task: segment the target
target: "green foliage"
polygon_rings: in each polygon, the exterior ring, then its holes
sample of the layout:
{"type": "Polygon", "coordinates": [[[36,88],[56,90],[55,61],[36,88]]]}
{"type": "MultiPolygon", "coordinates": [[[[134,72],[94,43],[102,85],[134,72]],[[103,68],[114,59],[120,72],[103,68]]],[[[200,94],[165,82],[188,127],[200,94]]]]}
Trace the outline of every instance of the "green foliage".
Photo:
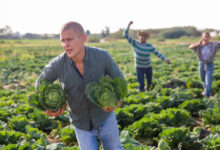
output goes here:
{"type": "Polygon", "coordinates": [[[214,81],[212,87],[212,92],[215,93],[219,93],[220,95],[220,80],[216,80],[218,81],[214,81]]]}
{"type": "Polygon", "coordinates": [[[117,108],[119,109],[115,109],[117,110],[115,111],[118,124],[122,127],[120,128],[123,128],[131,124],[134,120],[134,116],[133,114],[129,112],[130,111],[122,108],[117,108]]]}
{"type": "Polygon", "coordinates": [[[219,150],[220,148],[220,134],[210,134],[210,135],[203,139],[202,142],[203,146],[205,150],[219,150]]]}
{"type": "Polygon", "coordinates": [[[190,132],[188,128],[184,127],[178,128],[171,127],[163,130],[159,135],[161,139],[161,141],[159,143],[168,149],[169,149],[169,147],[173,149],[176,148],[180,149],[195,150],[200,150],[200,146],[199,148],[196,141],[197,140],[190,137],[190,132]]]}
{"type": "Polygon", "coordinates": [[[92,43],[96,43],[100,42],[101,39],[100,36],[96,35],[89,35],[87,39],[87,42],[92,43]]]}
{"type": "Polygon", "coordinates": [[[57,127],[57,123],[52,119],[51,119],[43,112],[36,110],[34,112],[29,114],[28,117],[30,117],[33,121],[34,119],[34,123],[31,125],[38,128],[47,130],[49,129],[53,129],[57,127]]]}
{"type": "Polygon", "coordinates": [[[132,125],[128,126],[128,130],[129,132],[132,136],[132,137],[136,139],[141,138],[149,138],[156,137],[159,133],[161,130],[161,125],[160,127],[157,121],[150,118],[145,117],[140,120],[133,123],[132,125]]]}
{"type": "Polygon", "coordinates": [[[26,116],[13,116],[9,122],[9,128],[11,129],[25,133],[26,128],[25,130],[26,125],[28,125],[29,123],[29,121],[26,116]]]}
{"type": "Polygon", "coordinates": [[[5,130],[7,127],[7,123],[3,121],[0,120],[0,131],[3,130],[5,130]]]}
{"type": "Polygon", "coordinates": [[[211,124],[216,125],[220,124],[220,108],[209,108],[205,110],[201,110],[199,113],[199,114],[202,118],[204,120],[204,124],[206,125],[211,124]]]}
{"type": "Polygon", "coordinates": [[[211,131],[212,133],[216,133],[220,134],[220,124],[218,125],[216,125],[211,127],[211,131]]]}
{"type": "Polygon", "coordinates": [[[18,150],[18,145],[16,144],[8,144],[8,145],[3,147],[3,148],[0,149],[2,150],[18,150]]]}
{"type": "Polygon", "coordinates": [[[8,110],[3,108],[3,109],[0,110],[0,120],[7,122],[8,118],[12,115],[11,114],[8,110]]]}
{"type": "Polygon", "coordinates": [[[131,138],[131,136],[130,136],[128,131],[124,130],[122,132],[121,130],[120,136],[120,140],[122,145],[124,149],[128,150],[131,149],[129,150],[137,149],[139,150],[141,147],[141,150],[147,146],[143,146],[140,144],[141,143],[131,138]]]}
{"type": "Polygon", "coordinates": [[[162,139],[161,139],[158,144],[158,149],[161,150],[171,150],[171,149],[167,142],[166,142],[162,139]]]}
{"type": "Polygon", "coordinates": [[[74,145],[74,141],[75,143],[77,141],[74,129],[72,125],[70,125],[66,127],[62,129],[61,128],[60,135],[60,140],[66,144],[69,145],[74,145]]]}
{"type": "Polygon", "coordinates": [[[148,113],[145,117],[151,118],[152,120],[156,120],[160,125],[162,124],[166,126],[176,127],[193,125],[194,121],[191,117],[189,112],[185,110],[174,108],[168,108],[170,109],[163,110],[158,114],[153,114],[155,113],[149,114],[148,113]]]}
{"type": "Polygon", "coordinates": [[[193,114],[199,114],[197,113],[201,110],[207,109],[206,108],[205,104],[202,103],[200,99],[195,99],[197,100],[192,100],[183,102],[180,106],[179,104],[179,108],[181,109],[185,109],[193,114]]]}
{"type": "Polygon", "coordinates": [[[46,149],[46,147],[49,143],[45,134],[41,136],[40,139],[39,139],[31,145],[31,149],[43,149],[41,150],[46,149]]]}
{"type": "Polygon", "coordinates": [[[34,107],[35,107],[44,111],[47,110],[56,111],[64,105],[66,101],[66,97],[65,94],[60,85],[56,84],[52,84],[47,81],[44,79],[43,78],[40,82],[40,84],[37,89],[37,91],[36,93],[29,96],[29,104],[34,107]]]}
{"type": "Polygon", "coordinates": [[[21,140],[21,139],[23,135],[22,133],[14,131],[0,131],[0,145],[15,144],[20,140],[21,140]]]}
{"type": "Polygon", "coordinates": [[[26,132],[30,137],[37,140],[41,138],[42,134],[42,132],[37,128],[35,128],[29,125],[27,125],[26,127],[25,125],[26,132]]]}
{"type": "Polygon", "coordinates": [[[103,107],[114,107],[120,103],[118,102],[127,95],[127,84],[125,80],[120,77],[115,77],[113,80],[111,77],[107,76],[102,76],[99,80],[99,82],[92,82],[87,84],[86,86],[85,93],[88,99],[97,106],[102,108],[103,107]]]}
{"type": "Polygon", "coordinates": [[[137,120],[141,119],[142,117],[148,113],[152,112],[157,113],[161,111],[162,109],[162,108],[159,103],[151,102],[148,103],[144,105],[137,105],[137,108],[134,112],[134,119],[137,120]]]}

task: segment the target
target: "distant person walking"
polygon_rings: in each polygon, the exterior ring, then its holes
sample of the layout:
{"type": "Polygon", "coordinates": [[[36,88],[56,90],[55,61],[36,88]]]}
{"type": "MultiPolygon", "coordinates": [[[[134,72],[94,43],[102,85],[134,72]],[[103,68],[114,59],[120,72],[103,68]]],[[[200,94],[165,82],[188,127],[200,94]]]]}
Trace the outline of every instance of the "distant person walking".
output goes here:
{"type": "Polygon", "coordinates": [[[199,69],[200,77],[202,81],[204,89],[202,95],[206,97],[210,97],[212,95],[211,90],[212,90],[212,86],[214,67],[214,59],[216,55],[217,50],[220,48],[220,42],[210,42],[211,37],[209,32],[204,32],[202,35],[202,37],[198,43],[191,44],[189,47],[191,49],[195,51],[199,60],[199,69]]]}
{"type": "Polygon", "coordinates": [[[153,53],[158,57],[167,63],[170,64],[170,60],[165,57],[165,56],[158,52],[154,46],[149,43],[147,43],[147,39],[150,37],[150,33],[145,31],[142,31],[138,32],[138,35],[139,41],[138,41],[134,39],[129,36],[129,30],[132,23],[133,25],[133,21],[130,21],[126,30],[125,31],[123,36],[124,36],[133,47],[134,51],[134,57],[135,61],[137,78],[139,85],[139,90],[141,91],[145,91],[144,84],[144,77],[146,74],[147,84],[147,90],[149,90],[151,86],[152,82],[152,74],[153,76],[152,65],[150,55],[152,53],[153,53]]]}

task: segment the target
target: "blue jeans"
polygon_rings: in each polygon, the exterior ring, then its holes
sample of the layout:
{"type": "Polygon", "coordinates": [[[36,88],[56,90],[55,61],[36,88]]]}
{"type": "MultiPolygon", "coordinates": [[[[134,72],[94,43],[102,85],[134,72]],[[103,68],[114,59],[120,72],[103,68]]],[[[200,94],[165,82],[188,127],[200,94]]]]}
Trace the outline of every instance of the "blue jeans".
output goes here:
{"type": "Polygon", "coordinates": [[[205,96],[207,97],[211,96],[212,85],[213,77],[214,68],[214,64],[213,62],[211,63],[207,63],[207,68],[206,70],[204,69],[205,65],[204,63],[200,62],[199,65],[200,78],[201,78],[203,85],[203,86],[205,90],[205,96]]]}
{"type": "Polygon", "coordinates": [[[137,67],[136,68],[137,79],[139,84],[139,89],[140,91],[144,91],[145,90],[144,87],[144,77],[146,74],[147,84],[147,90],[149,90],[152,82],[152,67],[145,68],[141,68],[137,67]]]}
{"type": "Polygon", "coordinates": [[[99,138],[102,144],[104,150],[122,150],[122,145],[121,147],[119,132],[115,114],[114,112],[111,112],[107,119],[105,121],[98,129],[94,129],[90,131],[87,131],[79,129],[75,127],[75,131],[80,150],[98,150],[98,142],[97,137],[99,138]]]}

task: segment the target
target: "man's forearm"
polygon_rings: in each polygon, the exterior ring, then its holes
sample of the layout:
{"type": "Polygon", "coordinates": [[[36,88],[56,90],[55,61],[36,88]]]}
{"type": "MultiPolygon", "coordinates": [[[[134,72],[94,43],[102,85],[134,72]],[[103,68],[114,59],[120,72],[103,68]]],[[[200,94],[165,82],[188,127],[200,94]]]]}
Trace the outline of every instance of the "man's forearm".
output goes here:
{"type": "Polygon", "coordinates": [[[201,38],[200,41],[196,43],[190,45],[189,48],[189,49],[193,49],[192,50],[196,48],[201,45],[203,40],[201,38]]]}
{"type": "Polygon", "coordinates": [[[129,30],[130,26],[128,26],[125,30],[123,35],[125,38],[129,37],[129,30]]]}

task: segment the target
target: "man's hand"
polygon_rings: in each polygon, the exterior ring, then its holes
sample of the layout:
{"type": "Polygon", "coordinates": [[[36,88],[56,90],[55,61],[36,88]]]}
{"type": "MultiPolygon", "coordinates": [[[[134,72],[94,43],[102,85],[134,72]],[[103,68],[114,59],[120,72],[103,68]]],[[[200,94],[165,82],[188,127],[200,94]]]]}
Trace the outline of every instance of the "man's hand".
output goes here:
{"type": "Polygon", "coordinates": [[[119,104],[115,107],[114,108],[110,107],[105,108],[104,106],[103,109],[103,110],[107,112],[113,111],[121,106],[122,102],[122,100],[120,100],[119,104]]]}
{"type": "Polygon", "coordinates": [[[170,64],[170,61],[171,60],[167,59],[164,61],[168,64],[170,64]]]}
{"type": "Polygon", "coordinates": [[[202,45],[202,43],[203,39],[201,38],[198,44],[201,45],[202,45]]]}
{"type": "Polygon", "coordinates": [[[45,111],[46,114],[51,117],[55,117],[60,115],[64,112],[66,108],[66,104],[64,104],[64,106],[55,112],[48,110],[45,111]]]}
{"type": "Polygon", "coordinates": [[[130,21],[128,25],[129,28],[133,23],[133,21],[130,21]]]}

